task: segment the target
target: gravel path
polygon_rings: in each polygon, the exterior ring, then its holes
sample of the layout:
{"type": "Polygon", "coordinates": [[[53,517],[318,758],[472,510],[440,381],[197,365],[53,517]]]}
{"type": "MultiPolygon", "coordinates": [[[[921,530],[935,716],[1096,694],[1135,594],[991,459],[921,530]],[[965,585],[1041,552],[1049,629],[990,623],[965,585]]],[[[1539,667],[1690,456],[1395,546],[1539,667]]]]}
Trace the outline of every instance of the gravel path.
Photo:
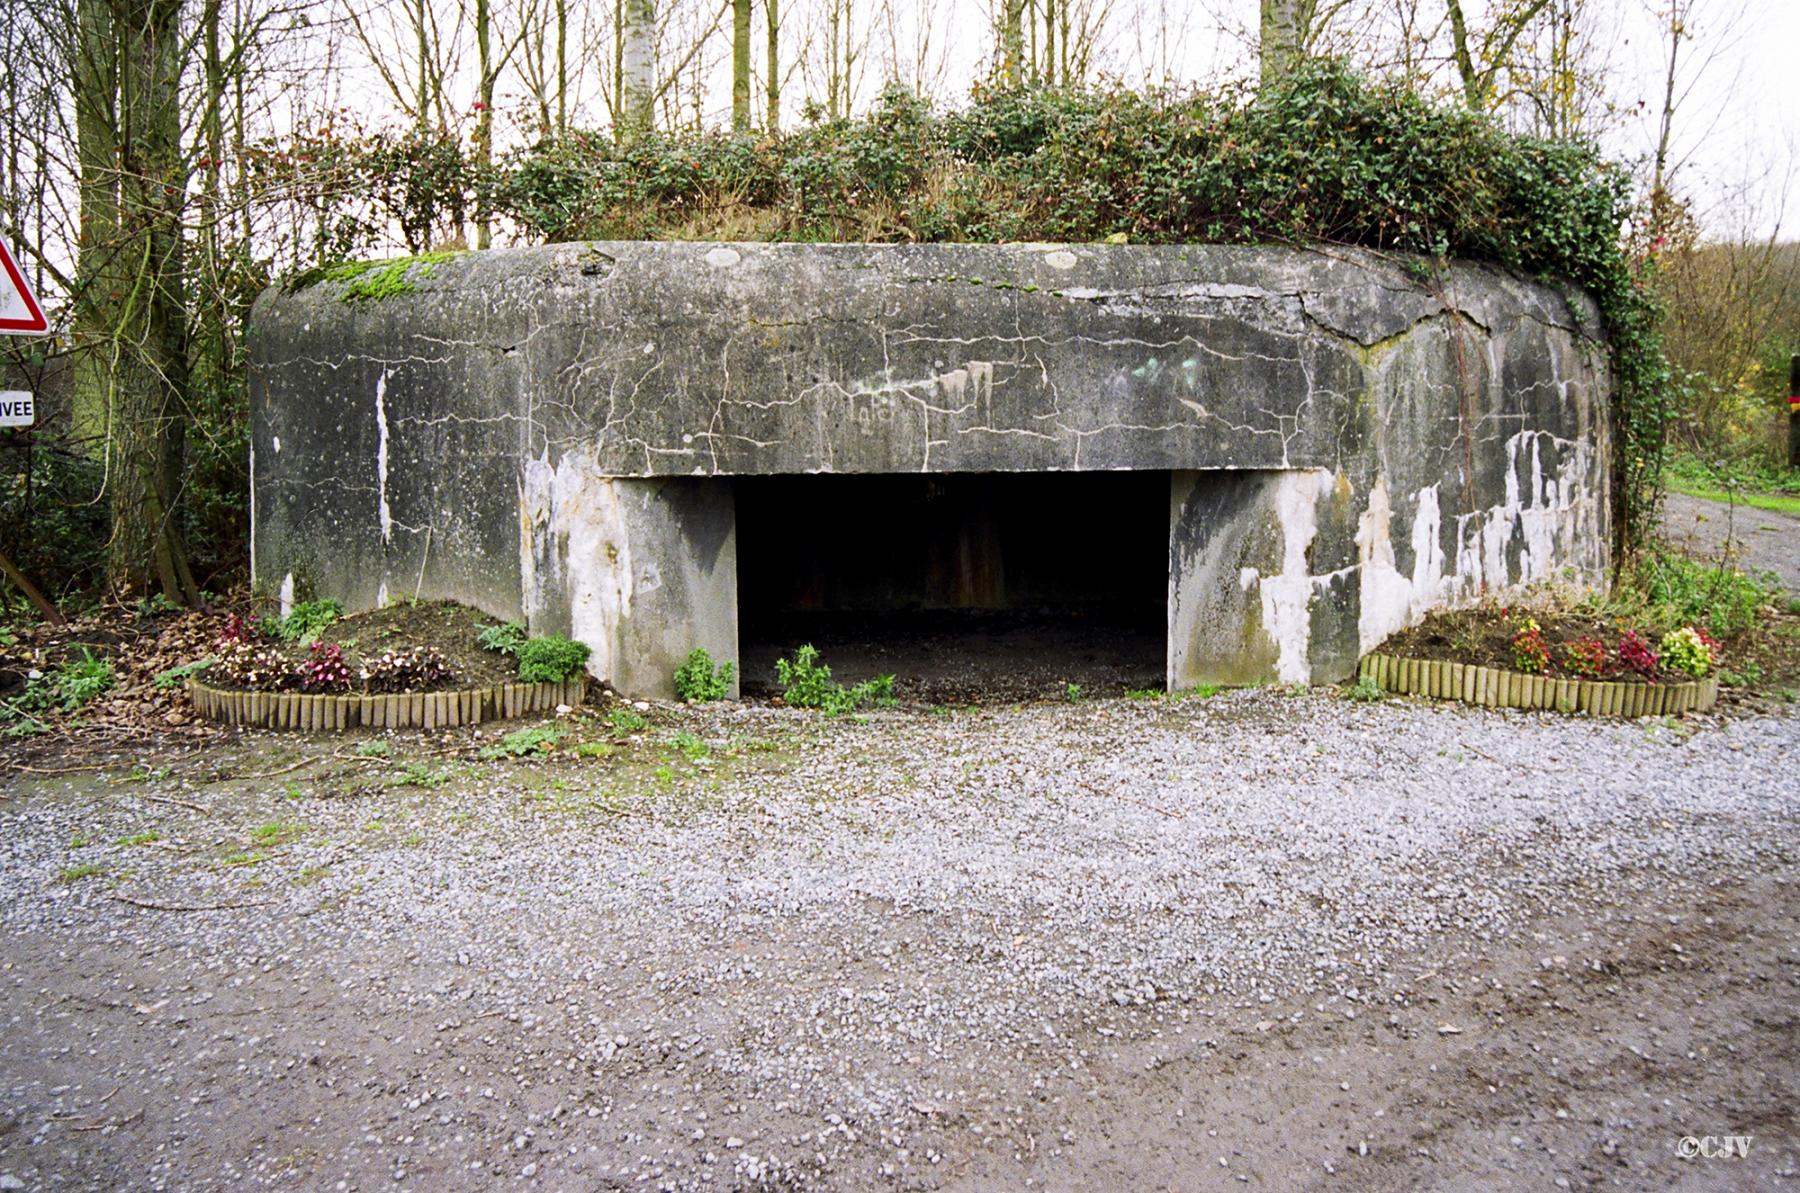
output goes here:
{"type": "Polygon", "coordinates": [[[0,1049],[0,1171],[25,1187],[567,1189],[1182,1187],[1382,1186],[1718,1187],[1800,1176],[1794,1003],[1800,936],[1794,893],[1800,716],[1615,723],[1260,691],[1170,702],[1104,701],[967,712],[892,711],[854,722],[762,707],[652,710],[653,726],[610,755],[474,762],[461,735],[393,738],[389,757],[359,758],[347,744],[258,735],[221,750],[71,774],[14,776],[0,805],[0,977],[9,1025],[0,1049]],[[1759,1137],[1736,1169],[1683,1167],[1672,1142],[1698,1122],[1759,1137]],[[1679,926],[1743,938],[1718,969],[1683,970],[1679,926]],[[1682,1010],[1699,999],[1736,1007],[1735,1039],[1682,1010]],[[1668,1033],[1693,1042],[1655,1064],[1668,1033]]]}
{"type": "Polygon", "coordinates": [[[1729,545],[1740,566],[1749,570],[1775,572],[1789,594],[1800,594],[1800,517],[1671,493],[1666,496],[1662,515],[1664,529],[1671,542],[1692,554],[1715,559],[1723,557],[1729,545]]]}

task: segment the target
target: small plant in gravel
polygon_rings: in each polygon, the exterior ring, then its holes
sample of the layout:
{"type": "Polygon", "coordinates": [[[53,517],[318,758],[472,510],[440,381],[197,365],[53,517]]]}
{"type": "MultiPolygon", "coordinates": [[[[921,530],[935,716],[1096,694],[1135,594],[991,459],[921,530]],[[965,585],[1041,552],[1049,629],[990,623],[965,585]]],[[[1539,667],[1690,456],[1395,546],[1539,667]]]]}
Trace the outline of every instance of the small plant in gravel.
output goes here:
{"type": "Polygon", "coordinates": [[[117,844],[124,847],[137,847],[151,844],[161,840],[162,836],[160,832],[153,830],[143,832],[118,839],[117,844]]]}
{"type": "Polygon", "coordinates": [[[1372,675],[1362,675],[1348,691],[1347,695],[1349,699],[1361,702],[1376,702],[1384,699],[1384,694],[1380,686],[1372,675]]]}
{"type": "Polygon", "coordinates": [[[642,715],[631,709],[623,707],[616,707],[608,712],[606,719],[616,733],[623,735],[639,732],[647,727],[648,722],[642,715]]]}
{"type": "Polygon", "coordinates": [[[1661,659],[1662,665],[1670,670],[1695,678],[1703,677],[1716,666],[1719,660],[1716,643],[1702,631],[1692,626],[1685,626],[1665,634],[1660,641],[1661,659]]]}
{"type": "Polygon", "coordinates": [[[421,690],[451,682],[457,673],[435,646],[415,646],[389,650],[363,664],[359,673],[364,688],[371,693],[384,693],[421,690]]]}
{"type": "Polygon", "coordinates": [[[337,600],[327,599],[297,602],[275,628],[275,635],[285,642],[309,644],[326,628],[342,616],[344,608],[337,600]]]}
{"type": "Polygon", "coordinates": [[[792,707],[819,709],[829,716],[837,716],[867,705],[889,705],[893,704],[893,675],[878,676],[847,688],[832,679],[830,668],[819,662],[819,653],[810,643],[796,649],[794,660],[779,658],[776,664],[778,681],[783,687],[783,699],[792,707]]]}
{"type": "Polygon", "coordinates": [[[57,875],[57,881],[64,883],[70,883],[105,873],[104,865],[97,863],[83,863],[62,868],[57,875]]]}
{"type": "Polygon", "coordinates": [[[556,683],[565,681],[581,673],[590,655],[590,648],[585,644],[560,635],[543,635],[527,639],[518,651],[518,673],[521,681],[529,683],[556,683]]]}
{"type": "Polygon", "coordinates": [[[383,739],[370,739],[358,743],[353,752],[357,757],[374,758],[383,758],[391,756],[392,752],[391,744],[383,739]]]}
{"type": "Polygon", "coordinates": [[[1070,703],[1076,703],[1080,701],[1082,696],[1082,689],[1080,685],[1075,683],[1066,683],[1065,688],[1065,698],[1070,703]]]}
{"type": "Polygon", "coordinates": [[[516,621],[480,626],[476,636],[477,644],[483,649],[516,657],[527,640],[524,623],[516,621]]]}
{"type": "Polygon", "coordinates": [[[723,699],[729,690],[735,671],[735,663],[728,661],[720,665],[715,665],[713,658],[705,648],[695,648],[675,672],[673,678],[673,687],[679,699],[697,703],[705,703],[723,699]]]}
{"type": "Polygon", "coordinates": [[[405,765],[400,773],[392,781],[392,785],[416,787],[428,789],[437,787],[449,782],[451,776],[448,772],[432,770],[422,762],[410,762],[405,765]]]}
{"type": "Polygon", "coordinates": [[[1535,618],[1524,618],[1510,640],[1515,670],[1532,674],[1542,674],[1548,670],[1551,657],[1550,649],[1539,624],[1535,618]]]}
{"type": "Polygon", "coordinates": [[[698,762],[709,756],[710,750],[705,741],[690,731],[680,730],[673,736],[673,745],[691,762],[698,762]]]}
{"type": "Polygon", "coordinates": [[[1607,651],[1604,643],[1596,638],[1584,638],[1565,643],[1562,648],[1560,662],[1562,669],[1572,675],[1587,678],[1597,678],[1605,673],[1607,662],[1607,651]]]}
{"type": "Polygon", "coordinates": [[[479,757],[484,760],[495,760],[501,758],[543,754],[552,751],[566,734],[566,730],[558,726],[540,726],[521,729],[507,734],[497,743],[483,748],[479,751],[479,757]]]}
{"type": "Polygon", "coordinates": [[[343,656],[340,645],[314,642],[309,647],[309,655],[295,667],[296,682],[301,690],[310,693],[348,692],[352,685],[352,674],[343,656]]]}
{"type": "Polygon", "coordinates": [[[1659,669],[1659,659],[1644,638],[1635,631],[1627,630],[1621,635],[1616,652],[1616,668],[1622,673],[1634,674],[1653,682],[1659,669]]]}

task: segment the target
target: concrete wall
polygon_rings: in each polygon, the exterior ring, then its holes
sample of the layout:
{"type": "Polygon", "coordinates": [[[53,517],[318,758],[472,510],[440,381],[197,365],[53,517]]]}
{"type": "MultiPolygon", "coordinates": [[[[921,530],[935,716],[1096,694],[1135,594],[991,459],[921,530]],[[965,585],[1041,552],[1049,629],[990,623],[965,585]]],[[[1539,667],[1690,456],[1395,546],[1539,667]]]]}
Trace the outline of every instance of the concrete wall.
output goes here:
{"type": "Polygon", "coordinates": [[[252,340],[253,569],[259,583],[367,606],[415,588],[589,640],[597,673],[632,691],[666,691],[663,673],[693,644],[735,655],[735,551],[729,481],[701,479],[756,474],[1145,469],[1171,473],[1169,682],[1333,679],[1349,673],[1358,655],[1430,608],[1551,578],[1600,584],[1608,561],[1606,374],[1596,312],[1584,296],[1467,264],[1426,286],[1397,263],[1359,252],[1174,246],[772,245],[605,243],[474,253],[414,274],[414,293],[347,305],[336,283],[267,292],[255,306],[252,340]]]}

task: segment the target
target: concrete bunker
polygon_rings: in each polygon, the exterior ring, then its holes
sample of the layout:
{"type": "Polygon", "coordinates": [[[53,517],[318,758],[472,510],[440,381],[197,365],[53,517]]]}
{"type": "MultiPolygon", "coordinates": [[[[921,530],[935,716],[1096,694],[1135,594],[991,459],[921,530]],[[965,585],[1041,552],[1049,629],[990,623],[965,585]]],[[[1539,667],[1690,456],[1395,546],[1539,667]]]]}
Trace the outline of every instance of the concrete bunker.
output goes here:
{"type": "Polygon", "coordinates": [[[1137,663],[1169,685],[1340,679],[1363,653],[1428,609],[1549,579],[1598,585],[1607,569],[1607,374],[1597,315],[1585,295],[1464,263],[1425,283],[1404,265],[1364,252],[1176,246],[601,244],[473,253],[409,270],[410,291],[348,304],[334,282],[264,293],[254,312],[251,368],[253,575],[269,591],[334,596],[355,609],[413,593],[455,599],[589,642],[594,674],[633,694],[668,694],[674,666],[695,645],[743,663],[753,683],[768,652],[858,621],[887,628],[890,651],[924,641],[954,617],[1064,618],[1113,618],[1138,627],[1137,663]]]}

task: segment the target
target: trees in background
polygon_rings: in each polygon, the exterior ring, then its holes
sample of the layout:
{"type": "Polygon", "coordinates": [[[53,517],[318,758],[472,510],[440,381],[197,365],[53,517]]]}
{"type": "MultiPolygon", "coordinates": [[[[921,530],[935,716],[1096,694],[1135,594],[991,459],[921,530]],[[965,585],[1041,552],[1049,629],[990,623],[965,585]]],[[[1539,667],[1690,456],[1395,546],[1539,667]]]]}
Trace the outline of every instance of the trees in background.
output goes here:
{"type": "MultiPolygon", "coordinates": [[[[95,544],[79,567],[35,560],[63,591],[104,575],[114,588],[190,601],[233,574],[245,525],[244,331],[251,299],[273,277],[360,255],[488,244],[582,226],[584,197],[616,188],[627,220],[640,168],[608,166],[606,155],[643,153],[674,172],[656,183],[708,197],[695,212],[743,206],[790,223],[796,216],[756,207],[758,193],[842,194],[835,235],[876,217],[853,208],[887,164],[873,158],[840,178],[832,156],[786,158],[781,177],[761,180],[750,155],[787,121],[845,121],[890,83],[923,97],[961,96],[980,74],[984,88],[1082,88],[1104,71],[1171,69],[1194,9],[1139,0],[620,0],[590,6],[547,0],[48,0],[0,13],[12,55],[0,64],[0,224],[62,320],[63,337],[48,344],[0,343],[14,373],[51,394],[45,428],[0,439],[17,479],[0,503],[63,558],[95,544]],[[658,134],[726,125],[743,139],[728,170],[702,153],[684,165],[657,155],[658,134]],[[988,21],[970,57],[970,16],[988,21]]],[[[1336,54],[1524,130],[1554,137],[1595,134],[1614,118],[1608,57],[1613,6],[1585,0],[1259,0],[1257,27],[1242,31],[1266,84],[1291,74],[1308,56],[1336,54]]],[[[1707,69],[1707,31],[1693,25],[1693,0],[1640,0],[1654,5],[1666,48],[1658,143],[1646,170],[1639,249],[1660,259],[1673,358],[1697,384],[1681,434],[1705,440],[1750,422],[1736,397],[1762,383],[1769,311],[1792,309],[1794,253],[1770,238],[1742,239],[1729,253],[1699,241],[1679,199],[1682,133],[1695,71],[1707,69]]],[[[0,553],[35,559],[17,530],[0,532],[0,553]]],[[[904,105],[888,105],[880,120],[911,120],[904,105]]],[[[941,219],[962,219],[949,192],[941,219]]]]}

